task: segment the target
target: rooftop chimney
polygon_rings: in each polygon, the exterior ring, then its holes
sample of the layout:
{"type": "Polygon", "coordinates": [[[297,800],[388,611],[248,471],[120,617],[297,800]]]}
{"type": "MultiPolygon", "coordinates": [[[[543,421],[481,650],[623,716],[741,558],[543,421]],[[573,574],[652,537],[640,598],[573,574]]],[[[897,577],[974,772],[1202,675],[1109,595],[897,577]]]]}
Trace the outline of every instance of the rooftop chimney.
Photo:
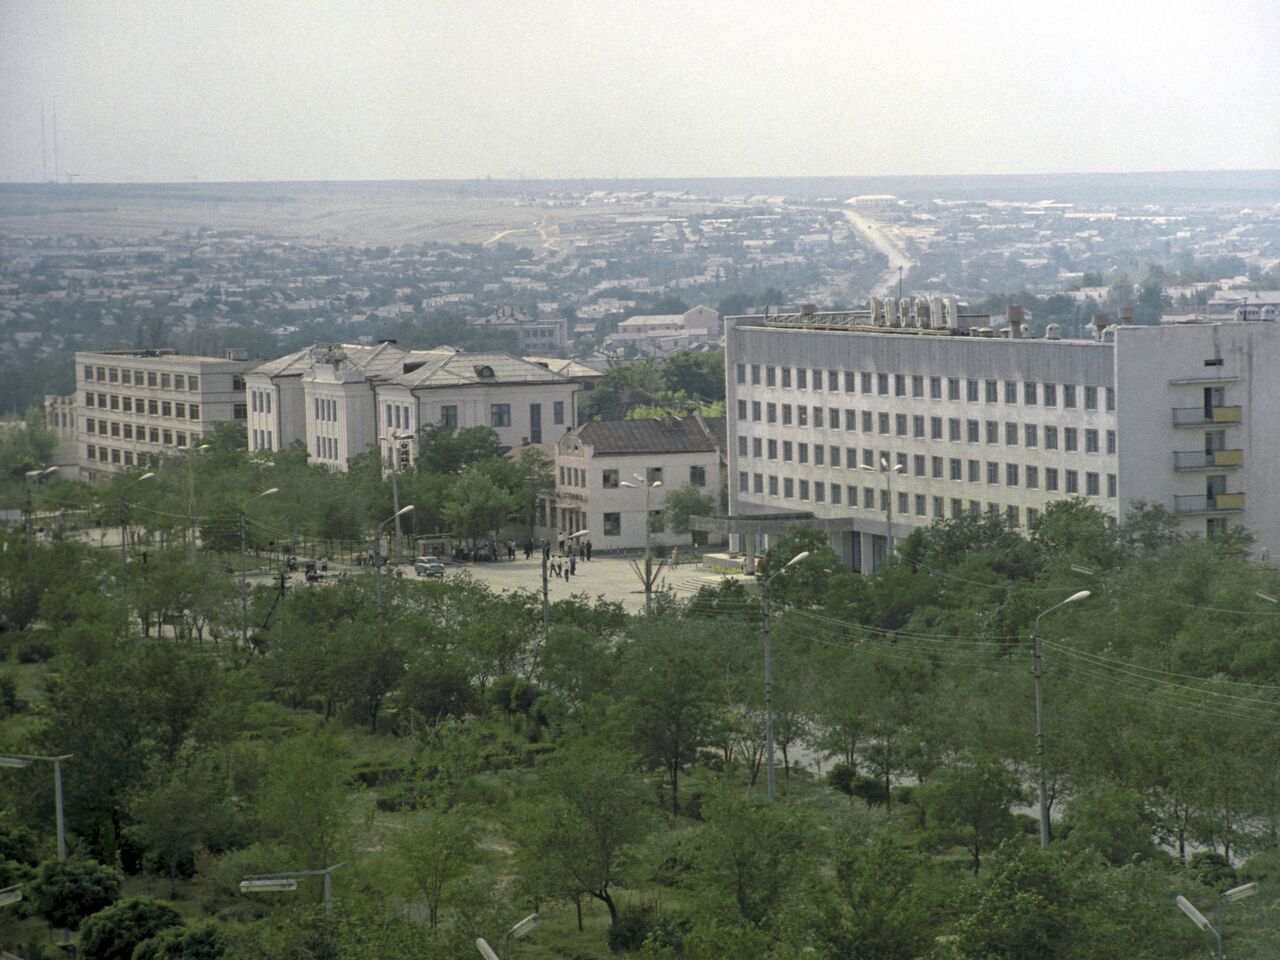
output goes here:
{"type": "Polygon", "coordinates": [[[1109,316],[1103,313],[1093,314],[1092,323],[1095,329],[1095,337],[1098,341],[1102,339],[1102,333],[1111,323],[1109,316]]]}
{"type": "Polygon", "coordinates": [[[1009,337],[1014,340],[1022,338],[1022,329],[1025,315],[1023,306],[1011,304],[1007,306],[1006,313],[1007,319],[1009,326],[1009,337]]]}
{"type": "Polygon", "coordinates": [[[1120,323],[1127,326],[1132,324],[1134,313],[1134,308],[1130,307],[1121,307],[1118,312],[1120,323]]]}

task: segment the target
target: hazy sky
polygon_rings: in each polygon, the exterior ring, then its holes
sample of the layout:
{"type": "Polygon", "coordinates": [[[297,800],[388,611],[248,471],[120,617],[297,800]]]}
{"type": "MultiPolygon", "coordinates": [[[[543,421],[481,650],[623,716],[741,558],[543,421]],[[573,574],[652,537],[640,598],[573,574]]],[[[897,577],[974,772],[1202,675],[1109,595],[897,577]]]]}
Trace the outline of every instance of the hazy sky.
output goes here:
{"type": "Polygon", "coordinates": [[[1280,168],[1280,2],[1276,0],[770,0],[682,0],[538,0],[0,0],[0,181],[32,181],[41,178],[41,103],[58,114],[61,169],[88,181],[459,178],[489,175],[551,177],[917,174],[1280,168]]]}

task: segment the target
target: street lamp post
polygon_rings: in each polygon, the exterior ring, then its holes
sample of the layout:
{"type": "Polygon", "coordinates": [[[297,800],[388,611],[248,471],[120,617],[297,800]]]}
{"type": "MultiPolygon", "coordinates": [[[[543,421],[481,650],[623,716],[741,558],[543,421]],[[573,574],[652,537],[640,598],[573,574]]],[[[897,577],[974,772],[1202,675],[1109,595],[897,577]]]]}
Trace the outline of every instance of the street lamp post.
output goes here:
{"type": "MultiPolygon", "coordinates": [[[[886,524],[885,551],[885,562],[892,556],[893,548],[892,518],[893,504],[893,495],[891,482],[894,474],[901,473],[904,469],[902,464],[896,464],[891,467],[886,459],[880,458],[880,471],[885,477],[886,524]]],[[[876,473],[876,468],[866,464],[861,464],[860,469],[876,473]]]]}
{"type": "Polygon", "coordinates": [[[618,485],[633,489],[641,487],[645,490],[644,530],[645,534],[644,571],[643,577],[645,592],[645,605],[646,615],[652,615],[652,587],[653,579],[652,568],[650,514],[651,496],[652,490],[663,486],[663,482],[659,479],[651,482],[637,474],[633,474],[636,484],[629,481],[620,481],[618,485]]]}
{"type": "Polygon", "coordinates": [[[248,594],[246,574],[247,516],[245,511],[249,503],[254,500],[279,493],[278,488],[272,487],[250,498],[242,503],[239,513],[240,539],[240,586],[242,613],[242,644],[248,645],[248,594]]]}
{"type": "Polygon", "coordinates": [[[296,891],[299,879],[312,876],[323,876],[323,890],[325,909],[331,914],[333,907],[332,873],[346,863],[339,863],[325,868],[269,874],[248,875],[243,878],[239,886],[242,892],[267,892],[296,891]]]}
{"type": "Polygon", "coordinates": [[[27,540],[27,548],[29,552],[33,549],[35,536],[34,511],[32,488],[53,473],[58,471],[59,467],[55,465],[41,469],[35,469],[25,472],[25,477],[28,482],[26,489],[25,531],[27,540]]]}
{"type": "Polygon", "coordinates": [[[781,568],[763,581],[762,606],[762,621],[765,659],[765,677],[764,686],[766,717],[766,757],[767,795],[770,802],[775,798],[776,792],[772,703],[772,666],[770,609],[768,593],[769,586],[774,579],[786,570],[809,557],[809,552],[805,551],[796,555],[781,568]]]}
{"type": "Polygon", "coordinates": [[[1215,902],[1214,920],[1211,924],[1190,901],[1180,895],[1175,897],[1175,905],[1191,919],[1193,923],[1203,931],[1211,933],[1215,939],[1214,957],[1218,960],[1223,960],[1224,956],[1223,950],[1222,905],[1223,901],[1236,902],[1255,895],[1259,890],[1257,882],[1251,882],[1220,892],[1215,902]]]}
{"type": "Polygon", "coordinates": [[[392,516],[381,522],[375,530],[373,563],[375,570],[376,594],[377,613],[380,618],[383,613],[382,586],[382,579],[381,570],[382,562],[380,538],[380,532],[383,526],[393,522],[398,523],[398,518],[413,511],[415,505],[408,505],[405,507],[397,510],[392,516]]]}
{"type": "Polygon", "coordinates": [[[1066,605],[1086,599],[1092,594],[1087,590],[1081,590],[1044,611],[1036,617],[1032,635],[1035,712],[1035,734],[1038,769],[1040,844],[1042,849],[1048,847],[1050,842],[1050,826],[1048,800],[1047,773],[1045,762],[1045,744],[1043,728],[1041,685],[1041,669],[1042,663],[1039,626],[1042,617],[1066,605]]]}
{"type": "Polygon", "coordinates": [[[25,768],[36,762],[50,762],[54,766],[55,807],[58,853],[59,858],[65,859],[67,855],[67,846],[64,819],[64,811],[61,766],[62,762],[71,759],[73,755],[48,756],[9,754],[0,754],[0,767],[25,768]]]}
{"type": "Polygon", "coordinates": [[[188,450],[187,459],[188,510],[189,530],[189,544],[190,562],[194,566],[197,560],[196,553],[197,534],[194,471],[194,462],[195,454],[210,449],[210,444],[201,444],[188,450]]]}
{"type": "MultiPolygon", "coordinates": [[[[122,567],[127,570],[127,534],[128,512],[128,503],[122,495],[119,504],[121,535],[121,555],[122,567]]],[[[122,493],[136,483],[156,477],[154,472],[148,472],[143,474],[121,487],[119,492],[122,493]]]]}
{"type": "MultiPolygon", "coordinates": [[[[393,509],[398,517],[400,511],[397,477],[400,465],[400,454],[408,451],[409,443],[415,439],[413,434],[395,434],[378,438],[391,444],[391,477],[393,500],[393,509]]],[[[403,562],[402,549],[402,532],[398,519],[394,525],[395,535],[394,557],[397,563],[403,562]]]]}

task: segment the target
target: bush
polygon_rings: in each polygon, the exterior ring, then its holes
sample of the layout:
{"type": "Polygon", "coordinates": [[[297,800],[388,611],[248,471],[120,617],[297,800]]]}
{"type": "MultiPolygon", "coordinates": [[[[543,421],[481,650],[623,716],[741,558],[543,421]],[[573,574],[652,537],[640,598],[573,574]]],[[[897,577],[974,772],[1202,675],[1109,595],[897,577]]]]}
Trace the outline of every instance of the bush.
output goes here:
{"type": "Polygon", "coordinates": [[[117,871],[95,861],[78,858],[48,860],[42,864],[34,884],[33,897],[35,911],[55,928],[77,929],[84,919],[111,905],[119,896],[122,877],[117,871]]]}
{"type": "Polygon", "coordinates": [[[217,925],[211,921],[192,927],[177,926],[168,928],[137,946],[133,952],[131,960],[220,960],[226,949],[225,938],[217,925]]]}
{"type": "Polygon", "coordinates": [[[23,664],[46,663],[57,653],[51,641],[45,638],[27,635],[18,643],[16,654],[18,662],[23,664]]]}
{"type": "Polygon", "coordinates": [[[842,793],[852,796],[853,791],[853,784],[855,777],[855,773],[852,767],[843,763],[837,763],[830,768],[826,776],[828,785],[842,793]]]}
{"type": "Polygon", "coordinates": [[[181,919],[177,912],[166,903],[151,897],[137,897],[123,900],[96,913],[83,922],[80,939],[80,951],[83,956],[95,960],[131,960],[136,947],[164,930],[181,924],[181,919]]]}
{"type": "Polygon", "coordinates": [[[15,675],[10,670],[2,670],[0,674],[0,717],[7,717],[22,711],[26,706],[17,696],[17,681],[15,675]]]}
{"type": "Polygon", "coordinates": [[[861,776],[854,779],[850,791],[852,796],[860,798],[870,806],[874,807],[885,804],[890,797],[883,781],[879,777],[861,776]]]}
{"type": "Polygon", "coordinates": [[[617,921],[612,924],[608,931],[607,940],[610,950],[614,953],[639,950],[655,927],[654,911],[650,908],[637,908],[619,914],[617,921]]]}
{"type": "Polygon", "coordinates": [[[1251,858],[1242,865],[1238,871],[1238,879],[1242,882],[1259,882],[1280,880],[1280,850],[1270,850],[1258,854],[1251,858]]]}
{"type": "Polygon", "coordinates": [[[1209,888],[1220,889],[1234,885],[1237,879],[1237,873],[1224,856],[1213,851],[1201,851],[1194,854],[1187,863],[1187,871],[1196,880],[1209,888]]]}

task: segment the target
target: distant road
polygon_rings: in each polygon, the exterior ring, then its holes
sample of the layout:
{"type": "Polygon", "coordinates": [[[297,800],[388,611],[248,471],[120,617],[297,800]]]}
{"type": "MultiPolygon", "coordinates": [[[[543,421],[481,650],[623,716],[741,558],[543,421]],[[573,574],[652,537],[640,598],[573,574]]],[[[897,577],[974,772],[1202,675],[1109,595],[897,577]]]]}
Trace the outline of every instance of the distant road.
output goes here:
{"type": "Polygon", "coordinates": [[[843,213],[857,231],[888,258],[890,265],[879,281],[872,289],[869,295],[875,297],[884,297],[897,287],[900,266],[906,273],[914,263],[900,245],[890,237],[881,225],[854,211],[846,208],[843,213]]]}

